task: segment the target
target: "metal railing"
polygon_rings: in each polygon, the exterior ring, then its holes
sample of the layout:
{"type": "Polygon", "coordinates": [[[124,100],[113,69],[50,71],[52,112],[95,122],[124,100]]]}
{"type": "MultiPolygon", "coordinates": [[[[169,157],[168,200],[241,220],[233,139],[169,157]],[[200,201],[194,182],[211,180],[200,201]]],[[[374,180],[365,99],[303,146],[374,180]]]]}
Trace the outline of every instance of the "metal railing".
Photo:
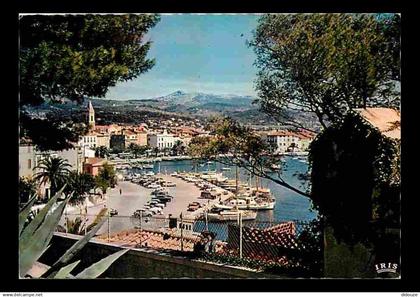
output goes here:
{"type": "MultiPolygon", "coordinates": [[[[292,272],[299,276],[307,276],[318,275],[321,264],[322,235],[312,232],[310,223],[299,221],[276,222],[270,221],[247,221],[240,218],[236,221],[210,222],[205,219],[167,218],[122,216],[118,215],[114,216],[107,215],[107,220],[97,233],[96,239],[100,241],[117,243],[127,247],[138,248],[146,248],[181,254],[198,259],[231,265],[244,266],[261,271],[271,271],[288,274],[292,272]]],[[[79,214],[75,215],[66,214],[63,217],[57,230],[63,232],[83,235],[90,229],[86,228],[95,221],[95,216],[79,214]]]]}

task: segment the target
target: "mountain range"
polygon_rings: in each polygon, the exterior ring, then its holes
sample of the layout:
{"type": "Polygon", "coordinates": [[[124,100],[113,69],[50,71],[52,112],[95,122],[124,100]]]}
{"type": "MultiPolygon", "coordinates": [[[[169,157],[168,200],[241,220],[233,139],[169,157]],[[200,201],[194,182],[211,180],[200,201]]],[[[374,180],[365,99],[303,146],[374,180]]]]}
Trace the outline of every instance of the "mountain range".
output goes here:
{"type": "MultiPolygon", "coordinates": [[[[94,107],[99,111],[110,113],[121,112],[119,113],[135,112],[139,113],[143,112],[157,114],[177,114],[189,117],[199,117],[206,118],[217,115],[229,116],[241,122],[246,123],[270,125],[276,123],[273,119],[260,111],[258,104],[255,104],[256,97],[231,94],[225,95],[220,95],[197,92],[189,93],[179,90],[167,95],[151,98],[124,100],[94,99],[96,98],[86,99],[81,105],[65,100],[63,104],[46,105],[39,108],[41,109],[54,110],[60,110],[68,112],[75,112],[85,109],[89,100],[91,100],[94,107]]],[[[287,114],[297,116],[301,122],[313,122],[313,116],[309,114],[300,112],[297,115],[295,111],[290,110],[287,114]]]]}
{"type": "Polygon", "coordinates": [[[184,111],[187,109],[191,109],[195,111],[195,109],[200,109],[212,111],[216,111],[238,109],[255,109],[256,106],[252,104],[255,98],[251,96],[231,95],[220,95],[201,93],[200,92],[188,93],[179,90],[168,95],[164,96],[147,99],[133,100],[127,100],[132,104],[151,105],[163,109],[168,109],[172,111],[180,108],[184,111]]]}

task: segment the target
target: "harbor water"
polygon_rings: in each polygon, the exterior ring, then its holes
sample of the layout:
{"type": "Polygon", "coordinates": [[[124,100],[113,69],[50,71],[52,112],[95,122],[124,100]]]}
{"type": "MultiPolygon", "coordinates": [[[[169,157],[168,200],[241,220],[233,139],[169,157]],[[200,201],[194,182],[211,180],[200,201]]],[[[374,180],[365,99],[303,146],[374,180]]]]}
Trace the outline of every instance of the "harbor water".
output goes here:
{"type": "MultiPolygon", "coordinates": [[[[259,185],[270,189],[276,200],[276,205],[274,210],[258,211],[257,221],[287,221],[291,220],[310,221],[316,217],[316,211],[312,209],[312,205],[310,199],[286,188],[266,178],[259,178],[259,185]]],[[[229,166],[215,162],[210,162],[195,160],[178,160],[176,161],[169,161],[155,162],[153,170],[156,174],[157,172],[170,174],[174,172],[197,172],[212,171],[223,172],[224,176],[231,179],[235,179],[235,167],[229,166]]],[[[291,185],[305,191],[308,185],[298,178],[298,174],[305,174],[308,170],[308,165],[305,159],[288,156],[284,156],[282,161],[281,170],[281,178],[291,185]]],[[[249,173],[244,169],[240,168],[239,173],[240,183],[250,183],[255,187],[256,178],[250,178],[249,173]]],[[[274,178],[278,177],[278,172],[273,172],[269,174],[274,178]]]]}

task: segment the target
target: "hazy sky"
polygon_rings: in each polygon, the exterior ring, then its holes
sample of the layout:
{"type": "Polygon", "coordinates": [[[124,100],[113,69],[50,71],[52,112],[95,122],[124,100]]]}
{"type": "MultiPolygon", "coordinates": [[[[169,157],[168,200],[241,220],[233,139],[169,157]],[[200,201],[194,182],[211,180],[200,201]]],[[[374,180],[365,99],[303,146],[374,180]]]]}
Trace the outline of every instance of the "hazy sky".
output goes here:
{"type": "Polygon", "coordinates": [[[119,84],[115,87],[111,88],[106,97],[108,99],[137,99],[166,95],[177,90],[188,92],[201,92],[217,94],[227,94],[254,95],[253,81],[256,77],[256,69],[253,65],[255,55],[252,50],[246,46],[246,40],[251,40],[252,32],[257,26],[258,15],[243,14],[239,15],[204,15],[178,14],[176,15],[162,15],[161,20],[149,33],[146,38],[154,41],[147,57],[156,59],[156,65],[148,72],[129,82],[119,84]]]}

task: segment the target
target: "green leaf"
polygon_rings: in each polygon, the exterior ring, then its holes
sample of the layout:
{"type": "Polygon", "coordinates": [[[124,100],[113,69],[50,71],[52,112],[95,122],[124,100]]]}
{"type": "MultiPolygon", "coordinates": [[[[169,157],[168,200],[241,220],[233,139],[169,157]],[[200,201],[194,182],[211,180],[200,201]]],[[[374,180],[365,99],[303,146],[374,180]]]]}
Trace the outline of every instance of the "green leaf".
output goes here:
{"type": "Polygon", "coordinates": [[[49,277],[54,275],[57,270],[65,265],[84,247],[97,232],[101,227],[106,220],[106,218],[104,218],[89,232],[82,238],[79,240],[60,257],[50,268],[46,273],[44,273],[43,277],[49,277]]]}
{"type": "Polygon", "coordinates": [[[45,206],[35,217],[30,223],[22,232],[19,239],[20,244],[27,245],[31,239],[32,234],[37,230],[45,219],[46,216],[59,197],[61,196],[63,189],[64,191],[65,186],[63,186],[63,188],[54,195],[48,202],[45,206]]]}
{"type": "Polygon", "coordinates": [[[31,210],[31,208],[36,200],[37,196],[38,198],[37,194],[34,194],[30,199],[26,205],[22,208],[19,214],[19,233],[20,235],[22,231],[25,223],[31,210]]]}
{"type": "Polygon", "coordinates": [[[121,256],[128,251],[128,249],[124,249],[112,254],[101,260],[93,264],[75,276],[75,278],[82,279],[89,279],[96,278],[106,271],[109,267],[114,262],[121,256]]]}
{"type": "Polygon", "coordinates": [[[69,277],[71,271],[79,264],[81,260],[76,261],[68,265],[63,267],[53,276],[47,277],[50,278],[59,279],[68,278],[68,275],[69,277]]]}
{"type": "Polygon", "coordinates": [[[43,253],[48,245],[53,235],[55,229],[61,217],[67,202],[69,198],[68,198],[60,204],[50,215],[46,216],[37,230],[27,238],[27,242],[19,244],[19,263],[20,273],[23,277],[27,272],[43,253]]]}

